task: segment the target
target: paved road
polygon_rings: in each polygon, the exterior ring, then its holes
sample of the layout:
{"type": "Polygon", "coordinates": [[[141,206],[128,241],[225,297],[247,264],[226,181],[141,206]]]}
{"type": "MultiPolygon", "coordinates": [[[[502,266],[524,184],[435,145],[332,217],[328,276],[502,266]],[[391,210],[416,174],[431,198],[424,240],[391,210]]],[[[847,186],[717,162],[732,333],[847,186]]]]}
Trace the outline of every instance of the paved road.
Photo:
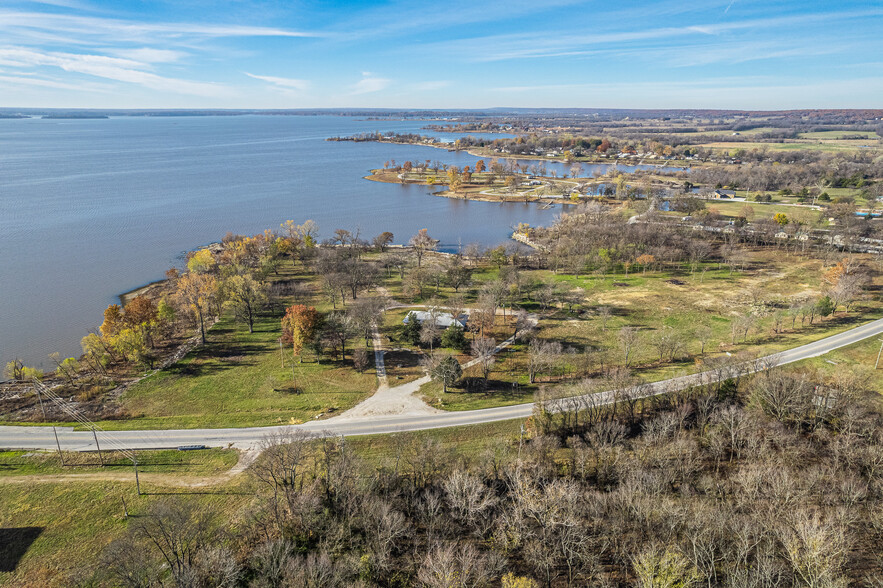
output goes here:
{"type": "MultiPolygon", "coordinates": [[[[347,436],[407,431],[476,424],[527,417],[532,413],[533,403],[505,407],[426,415],[373,416],[353,419],[337,418],[288,427],[263,427],[253,428],[130,431],[98,432],[98,437],[103,449],[112,449],[113,445],[120,444],[132,449],[155,449],[197,444],[215,447],[234,447],[242,449],[253,447],[270,431],[290,428],[299,429],[321,435],[343,435],[347,436]]],[[[879,319],[822,340],[769,356],[758,361],[755,365],[786,364],[821,355],[833,350],[883,333],[883,319],[879,319]]],[[[0,447],[20,449],[55,449],[56,443],[52,428],[43,426],[24,427],[8,426],[0,428],[0,447]]],[[[706,372],[653,383],[640,389],[639,394],[645,396],[681,389],[714,378],[715,374],[706,372]]],[[[59,442],[64,450],[87,451],[96,449],[92,432],[76,431],[68,427],[57,427],[59,442]]],[[[593,397],[596,402],[610,402],[614,397],[611,392],[600,392],[593,397]]]]}

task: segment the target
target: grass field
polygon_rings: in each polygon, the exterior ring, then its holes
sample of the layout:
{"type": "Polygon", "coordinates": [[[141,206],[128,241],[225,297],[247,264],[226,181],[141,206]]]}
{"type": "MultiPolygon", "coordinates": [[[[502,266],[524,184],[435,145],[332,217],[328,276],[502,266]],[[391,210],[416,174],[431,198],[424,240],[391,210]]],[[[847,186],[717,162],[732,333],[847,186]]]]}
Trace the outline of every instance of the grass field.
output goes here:
{"type": "Polygon", "coordinates": [[[350,360],[336,362],[326,359],[317,364],[312,358],[300,364],[294,363],[288,352],[283,368],[278,340],[280,330],[278,317],[261,317],[255,324],[253,334],[226,317],[209,330],[207,345],[198,348],[176,364],[143,380],[129,389],[122,397],[122,404],[135,418],[125,421],[111,421],[101,424],[107,428],[239,427],[297,422],[348,409],[372,393],[377,384],[372,366],[361,374],[354,370],[350,360]]]}
{"type": "MultiPolygon", "coordinates": [[[[132,462],[123,455],[116,452],[103,452],[104,467],[100,465],[98,453],[64,452],[65,468],[61,465],[58,454],[53,452],[0,451],[0,477],[42,475],[103,473],[124,471],[128,473],[132,471],[132,462]]],[[[146,473],[174,473],[185,472],[192,475],[214,475],[228,470],[236,464],[240,454],[236,450],[212,449],[194,451],[163,450],[153,451],[141,451],[137,453],[139,471],[146,473]]]]}
{"type": "MultiPolygon", "coordinates": [[[[124,534],[130,520],[124,516],[123,499],[132,517],[145,513],[150,504],[166,493],[187,494],[178,489],[153,488],[151,495],[137,496],[133,484],[114,482],[85,482],[70,482],[0,483],[0,531],[9,542],[0,541],[0,569],[13,571],[0,571],[0,585],[59,588],[77,585],[99,569],[98,565],[102,550],[111,540],[124,534]]],[[[219,520],[235,512],[251,498],[238,492],[238,482],[190,494],[190,499],[198,501],[214,511],[219,520]]]]}
{"type": "MultiPolygon", "coordinates": [[[[687,269],[598,276],[553,275],[549,272],[524,272],[524,280],[549,280],[566,289],[581,289],[584,300],[571,313],[560,307],[542,315],[538,337],[560,341],[571,351],[556,373],[540,373],[535,385],[528,383],[526,347],[520,344],[499,355],[492,371],[488,391],[469,391],[455,386],[444,395],[439,384],[430,382],[420,391],[429,404],[448,410],[466,410],[530,402],[538,386],[559,382],[581,369],[597,371],[608,365],[621,364],[623,357],[617,334],[624,325],[640,329],[640,341],[633,353],[631,366],[635,374],[648,381],[657,380],[697,371],[696,359],[701,357],[701,338],[705,338],[705,356],[746,351],[763,355],[802,345],[880,317],[882,312],[880,302],[875,296],[861,301],[847,314],[841,310],[834,316],[810,324],[784,317],[782,333],[774,334],[774,314],[786,310],[794,298],[807,299],[821,294],[822,262],[773,251],[754,251],[742,271],[705,263],[692,273],[687,269]],[[655,335],[665,328],[679,334],[683,342],[683,353],[674,362],[662,359],[653,343],[655,335]],[[746,338],[741,331],[732,332],[735,319],[750,313],[757,317],[746,338]],[[598,310],[605,306],[612,312],[605,327],[598,310]],[[709,332],[700,338],[700,329],[709,332]]],[[[465,376],[478,376],[474,369],[465,376]]]]}
{"type": "Polygon", "coordinates": [[[767,148],[772,151],[787,151],[802,150],[835,152],[854,151],[862,149],[862,145],[870,145],[871,149],[881,149],[878,145],[864,141],[847,141],[841,140],[829,142],[806,140],[800,141],[779,143],[769,142],[728,142],[720,141],[702,144],[701,147],[709,148],[717,152],[727,151],[731,153],[740,149],[746,150],[767,148]]]}
{"type": "Polygon", "coordinates": [[[831,375],[837,370],[845,370],[866,379],[870,388],[880,393],[883,402],[883,358],[881,358],[880,369],[874,369],[881,346],[881,338],[873,337],[852,345],[835,350],[824,355],[795,364],[795,368],[811,368],[824,375],[831,375]]]}
{"type": "Polygon", "coordinates": [[[726,217],[735,218],[741,216],[744,208],[750,207],[754,219],[771,218],[780,213],[784,214],[790,219],[799,220],[803,223],[811,225],[817,225],[821,217],[823,226],[827,224],[827,218],[822,218],[821,211],[812,209],[808,207],[792,206],[782,203],[761,203],[750,201],[736,201],[715,200],[706,202],[706,210],[714,211],[726,217]]]}
{"type": "Polygon", "coordinates": [[[880,137],[876,132],[870,131],[833,130],[831,131],[807,132],[799,134],[799,137],[809,139],[827,139],[840,140],[844,137],[857,136],[863,136],[868,139],[879,139],[880,137]]]}
{"type": "Polygon", "coordinates": [[[417,445],[431,441],[437,443],[441,449],[451,457],[462,458],[477,458],[489,449],[517,443],[523,421],[519,419],[479,425],[453,427],[421,431],[407,432],[384,435],[372,435],[349,438],[346,442],[359,457],[376,466],[388,466],[403,458],[417,445]]]}

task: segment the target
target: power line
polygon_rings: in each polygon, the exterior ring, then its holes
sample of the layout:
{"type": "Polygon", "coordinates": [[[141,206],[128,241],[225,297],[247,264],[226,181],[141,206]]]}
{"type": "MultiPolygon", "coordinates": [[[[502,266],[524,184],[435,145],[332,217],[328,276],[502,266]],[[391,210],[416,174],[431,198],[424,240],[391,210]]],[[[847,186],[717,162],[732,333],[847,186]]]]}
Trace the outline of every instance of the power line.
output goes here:
{"type": "MultiPolygon", "coordinates": [[[[102,439],[115,451],[120,453],[132,462],[134,470],[138,495],[141,495],[137,456],[134,451],[90,419],[81,411],[69,402],[58,396],[47,386],[34,378],[34,388],[42,407],[42,396],[46,397],[54,405],[76,422],[91,430],[103,467],[104,462],[99,443],[98,432],[102,432],[102,439]]],[[[53,427],[60,456],[62,456],[62,465],[65,465],[58,440],[57,430],[53,427]]]]}

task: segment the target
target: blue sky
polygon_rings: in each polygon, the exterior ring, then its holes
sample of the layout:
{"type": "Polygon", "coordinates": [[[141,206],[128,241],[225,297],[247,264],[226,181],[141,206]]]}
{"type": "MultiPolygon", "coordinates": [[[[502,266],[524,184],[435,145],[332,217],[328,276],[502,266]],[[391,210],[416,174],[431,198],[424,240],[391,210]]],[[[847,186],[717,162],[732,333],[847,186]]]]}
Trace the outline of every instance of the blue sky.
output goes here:
{"type": "Polygon", "coordinates": [[[401,1],[373,3],[266,0],[46,0],[42,1],[0,0],[0,106],[128,108],[292,108],[337,107],[451,108],[523,107],[713,108],[761,109],[883,107],[883,2],[826,1],[676,0],[616,2],[481,0],[438,2],[401,1]]]}

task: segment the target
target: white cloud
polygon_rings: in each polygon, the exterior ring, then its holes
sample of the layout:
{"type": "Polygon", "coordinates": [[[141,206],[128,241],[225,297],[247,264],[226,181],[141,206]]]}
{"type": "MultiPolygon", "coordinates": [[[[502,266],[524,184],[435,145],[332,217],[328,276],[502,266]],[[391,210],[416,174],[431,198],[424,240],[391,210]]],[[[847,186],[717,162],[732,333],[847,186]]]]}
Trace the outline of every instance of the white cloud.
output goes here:
{"type": "MultiPolygon", "coordinates": [[[[739,21],[620,31],[587,34],[586,32],[542,31],[527,33],[495,35],[460,39],[423,45],[423,50],[440,51],[471,61],[486,62],[533,58],[544,58],[596,54],[600,52],[610,52],[618,46],[636,49],[642,48],[644,44],[659,41],[682,39],[692,40],[701,35],[717,37],[726,33],[747,32],[759,32],[763,29],[771,29],[811,25],[835,21],[877,17],[883,15],[883,8],[855,11],[847,11],[753,19],[739,21]]],[[[652,50],[657,51],[658,47],[654,46],[652,50]]]]}
{"type": "Polygon", "coordinates": [[[303,91],[308,90],[312,83],[308,80],[271,76],[258,75],[244,72],[249,77],[263,81],[286,90],[303,91]]]}
{"type": "Polygon", "coordinates": [[[169,63],[178,61],[187,55],[185,52],[164,49],[160,49],[146,47],[134,49],[118,49],[111,51],[115,54],[125,58],[144,63],[169,63]]]}
{"type": "Polygon", "coordinates": [[[45,52],[22,48],[12,48],[0,49],[0,64],[13,67],[36,67],[43,66],[56,67],[66,71],[135,84],[156,90],[201,96],[212,97],[226,92],[226,88],[219,84],[199,82],[166,77],[145,71],[150,65],[135,60],[91,54],[79,54],[56,52],[45,52]]]}
{"type": "Polygon", "coordinates": [[[0,82],[5,84],[31,86],[67,90],[80,92],[85,90],[94,91],[102,91],[106,92],[110,89],[94,84],[72,84],[28,76],[20,76],[0,75],[0,82]]]}
{"type": "Polygon", "coordinates": [[[182,41],[182,37],[218,38],[223,37],[318,37],[317,33],[291,30],[279,28],[228,24],[180,23],[152,23],[118,19],[32,12],[0,11],[0,31],[16,32],[21,38],[33,34],[38,40],[48,32],[56,35],[69,34],[80,40],[87,38],[99,39],[105,42],[155,42],[158,37],[177,42],[182,41]]]}
{"type": "Polygon", "coordinates": [[[370,72],[362,72],[363,79],[354,85],[352,93],[356,95],[377,92],[386,88],[390,85],[391,81],[390,79],[382,78],[373,76],[370,72]]]}

